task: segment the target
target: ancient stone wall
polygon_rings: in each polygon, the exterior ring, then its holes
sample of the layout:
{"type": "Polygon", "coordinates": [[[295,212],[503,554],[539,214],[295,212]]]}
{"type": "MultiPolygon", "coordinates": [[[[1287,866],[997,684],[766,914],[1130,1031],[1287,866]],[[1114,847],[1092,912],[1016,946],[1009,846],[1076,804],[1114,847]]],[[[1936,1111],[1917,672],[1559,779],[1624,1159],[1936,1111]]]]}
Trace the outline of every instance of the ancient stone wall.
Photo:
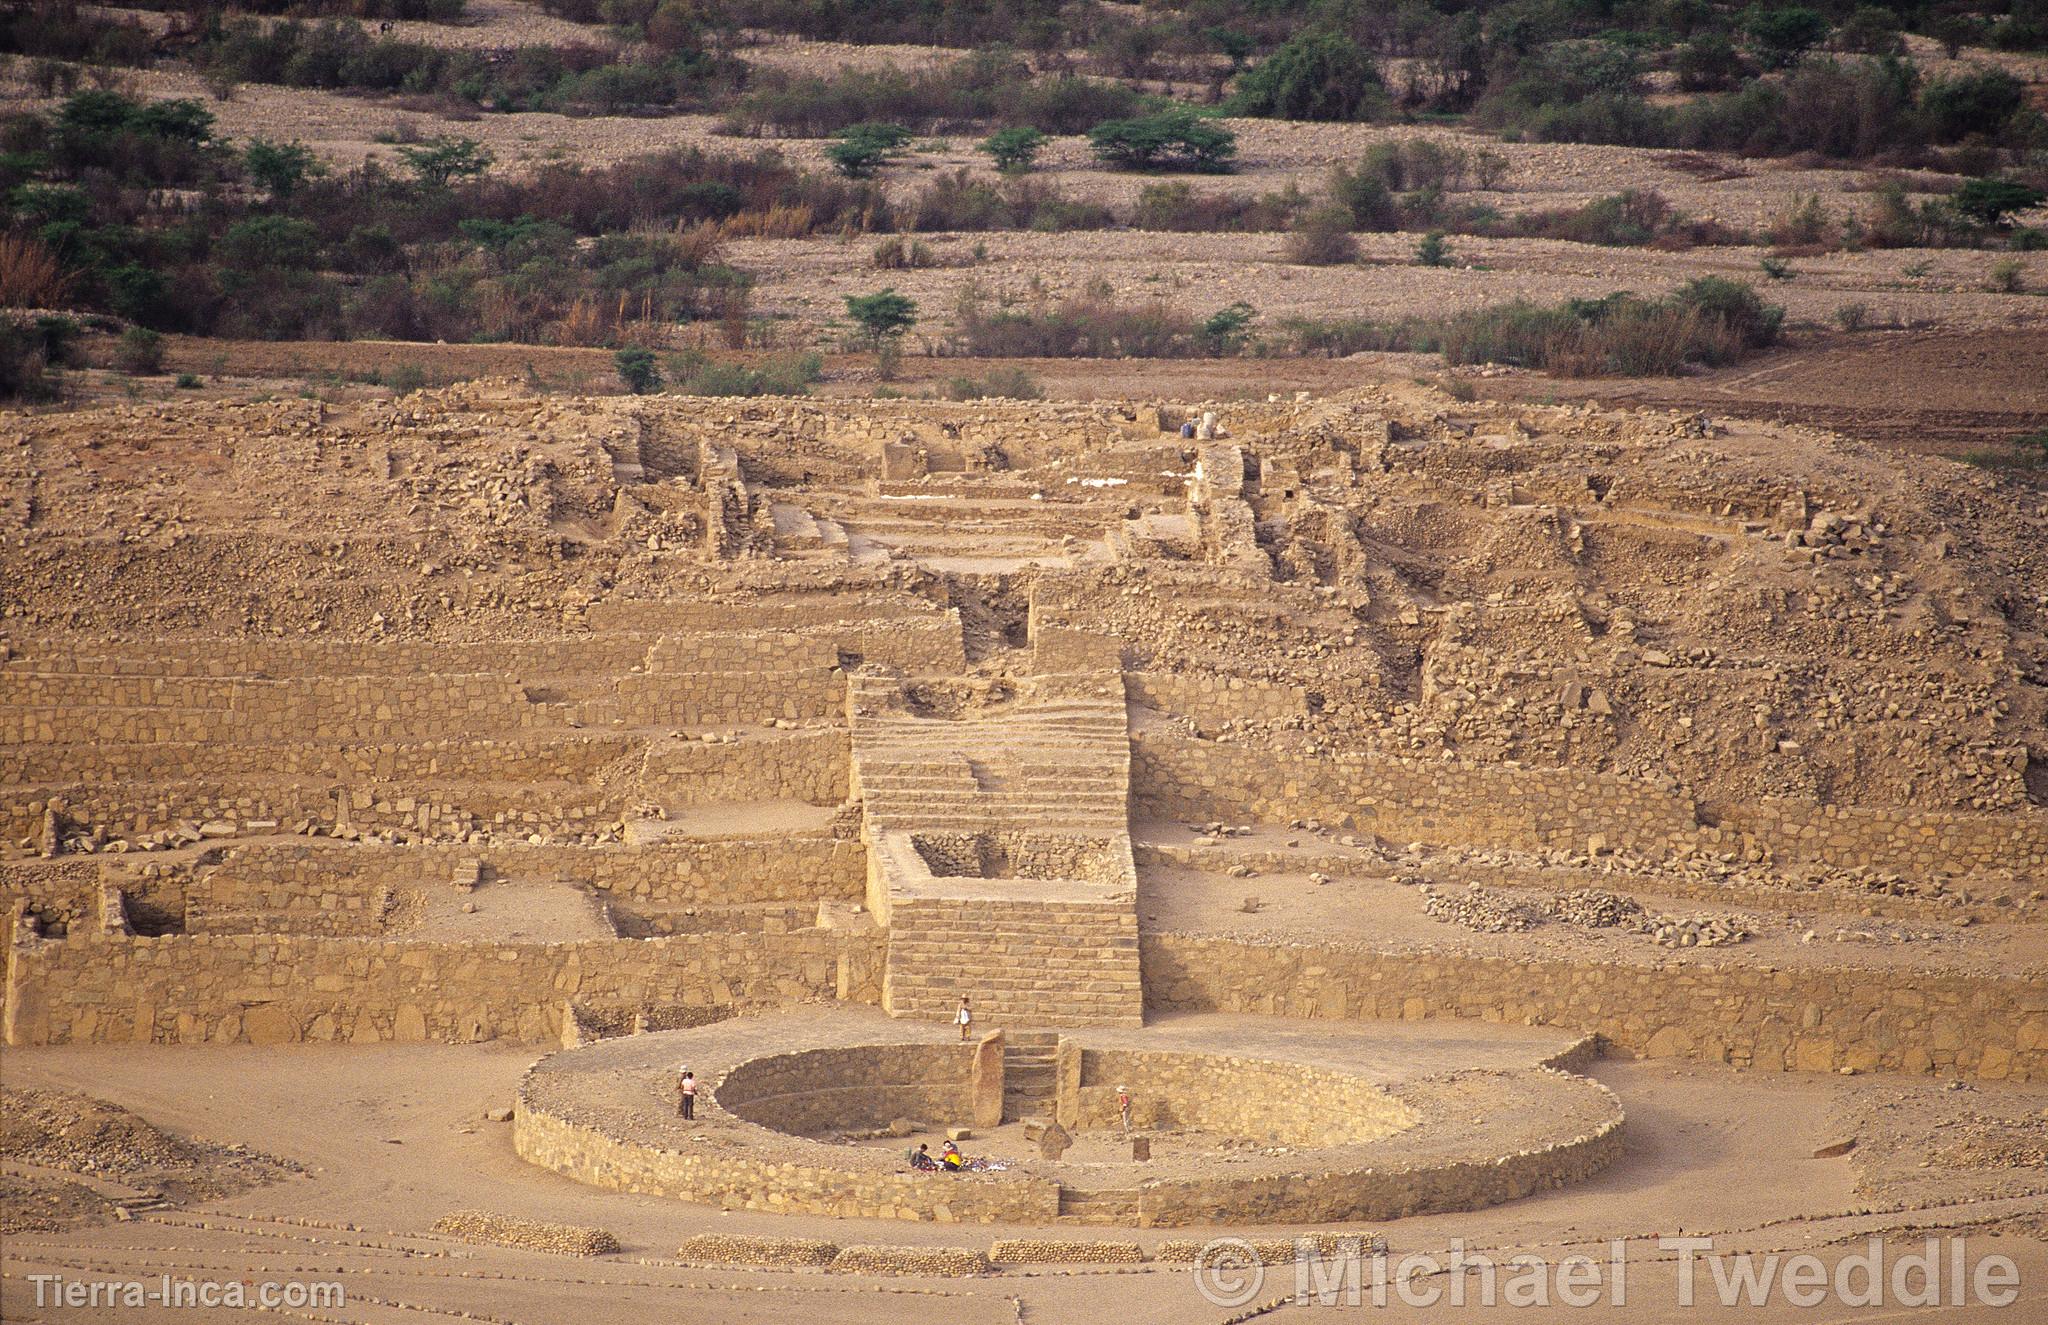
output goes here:
{"type": "Polygon", "coordinates": [[[1206,726],[1244,719],[1270,721],[1308,713],[1309,709],[1305,687],[1249,678],[1202,672],[1175,673],[1131,671],[1125,677],[1128,695],[1133,702],[1165,712],[1188,717],[1206,726]]]}
{"type": "Polygon", "coordinates": [[[1576,1137],[1503,1156],[1449,1163],[1381,1163],[1350,1170],[1150,1181],[1138,1193],[1138,1223],[1158,1228],[1214,1224],[1220,1217],[1232,1222],[1322,1224],[1401,1218],[1416,1214],[1477,1209],[1585,1180],[1611,1165],[1624,1151],[1624,1127],[1618,1118],[1576,1137]]]}
{"type": "Polygon", "coordinates": [[[71,822],[105,827],[113,833],[141,833],[174,827],[181,821],[222,821],[248,832],[266,832],[304,820],[324,825],[434,833],[485,829],[522,834],[589,833],[618,817],[624,794],[566,783],[425,783],[413,786],[343,785],[314,780],[256,785],[240,781],[193,780],[163,783],[111,783],[56,787],[20,787],[0,792],[0,820],[17,838],[37,831],[46,808],[56,808],[71,822]]]}
{"type": "Polygon", "coordinates": [[[1998,815],[1930,810],[1903,810],[1881,807],[1817,806],[1786,800],[1760,800],[1725,808],[1720,830],[1746,833],[1769,845],[1778,859],[1826,864],[1844,868],[1870,866],[1918,877],[1934,873],[1962,874],[1975,869],[2009,869],[2026,878],[2048,876],[2048,813],[1998,815]]]}
{"type": "Polygon", "coordinates": [[[740,741],[726,743],[668,742],[652,755],[635,786],[635,797],[671,807],[719,803],[795,800],[819,806],[839,805],[848,795],[850,745],[846,729],[816,728],[791,732],[755,733],[740,741]]]}
{"type": "Polygon", "coordinates": [[[914,1119],[928,1124],[968,1125],[973,1122],[972,1070],[978,1046],[976,1044],[887,1044],[817,1049],[752,1059],[736,1066],[713,1086],[717,1106],[742,1119],[774,1130],[809,1136],[833,1131],[883,1127],[896,1119],[914,1119]]]}
{"type": "Polygon", "coordinates": [[[1063,1098],[1058,1108],[1061,1121],[1089,1130],[1119,1126],[1118,1086],[1130,1089],[1134,1126],[1192,1128],[1267,1145],[1322,1147],[1374,1140],[1393,1134],[1416,1121],[1414,1112],[1364,1077],[1292,1063],[1211,1054],[1083,1048],[1077,1092],[1071,1108],[1063,1098]]]}
{"type": "Polygon", "coordinates": [[[563,1004],[702,1007],[775,1005],[822,997],[878,1001],[883,938],[876,932],[806,930],[791,934],[709,934],[685,938],[551,944],[500,942],[443,943],[274,935],[44,940],[16,937],[7,968],[7,1044],[120,1042],[471,1041],[497,1037],[560,1042],[563,1004]]]}
{"type": "Polygon", "coordinates": [[[1141,940],[1149,1010],[1216,1010],[1305,1017],[1416,1019],[1441,1016],[1551,1025],[1599,1035],[1622,1050],[1650,1057],[1693,1058],[1771,1070],[1882,1070],[2010,1080],[2048,1079],[2048,992],[2036,980],[1920,974],[1903,981],[1869,969],[1815,968],[1795,971],[1729,962],[1646,965],[1591,961],[1565,962],[1430,952],[1385,953],[1345,946],[1269,945],[1212,937],[1152,933],[1141,940]]]}
{"type": "Polygon", "coordinates": [[[952,1222],[1052,1223],[1058,1216],[1059,1184],[1017,1174],[981,1175],[934,1174],[797,1163],[771,1154],[707,1147],[668,1149],[617,1138],[536,1104],[529,1094],[530,1075],[515,1110],[514,1144],[522,1158],[588,1184],[616,1190],[667,1196],[735,1209],[952,1222]]]}
{"type": "Polygon", "coordinates": [[[1584,848],[1594,834],[1650,855],[1692,842],[1698,827],[1691,801],[1634,779],[1569,770],[1519,769],[1459,762],[1342,755],[1313,759],[1276,753],[1256,745],[1192,741],[1153,734],[1133,734],[1133,816],[1201,820],[1224,818],[1279,822],[1308,817],[1379,834],[1395,841],[1474,842],[1525,848],[1584,848]]]}
{"type": "Polygon", "coordinates": [[[1134,814],[1139,817],[1276,821],[1312,817],[1393,840],[1585,851],[1595,840],[1651,857],[1697,850],[1735,853],[1755,844],[1779,859],[1876,868],[1919,875],[2003,868],[2037,872],[2048,867],[2048,816],[1820,806],[1788,801],[1764,801],[1721,807],[1717,826],[1703,825],[1695,801],[1663,783],[1579,770],[1348,754],[1312,759],[1275,752],[1254,744],[1199,741],[1138,732],[1132,738],[1134,814]]]}
{"type": "Polygon", "coordinates": [[[515,739],[479,739],[357,744],[280,742],[270,744],[213,742],[135,745],[24,744],[0,750],[0,783],[59,785],[114,780],[135,782],[242,777],[380,781],[589,779],[620,759],[636,756],[646,745],[644,736],[566,731],[515,739]]]}

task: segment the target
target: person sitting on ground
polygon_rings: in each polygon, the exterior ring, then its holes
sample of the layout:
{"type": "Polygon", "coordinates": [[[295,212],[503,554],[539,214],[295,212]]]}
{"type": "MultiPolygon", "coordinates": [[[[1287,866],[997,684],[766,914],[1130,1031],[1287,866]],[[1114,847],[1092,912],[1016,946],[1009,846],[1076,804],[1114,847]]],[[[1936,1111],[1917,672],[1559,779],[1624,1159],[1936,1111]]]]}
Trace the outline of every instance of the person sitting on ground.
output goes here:
{"type": "Polygon", "coordinates": [[[941,1165],[929,1155],[928,1143],[919,1143],[915,1148],[905,1152],[911,1169],[922,1171],[937,1171],[941,1165]]]}
{"type": "Polygon", "coordinates": [[[966,1157],[961,1153],[953,1142],[949,1140],[944,1146],[940,1159],[941,1164],[948,1169],[957,1172],[962,1171],[967,1165],[966,1157]]]}

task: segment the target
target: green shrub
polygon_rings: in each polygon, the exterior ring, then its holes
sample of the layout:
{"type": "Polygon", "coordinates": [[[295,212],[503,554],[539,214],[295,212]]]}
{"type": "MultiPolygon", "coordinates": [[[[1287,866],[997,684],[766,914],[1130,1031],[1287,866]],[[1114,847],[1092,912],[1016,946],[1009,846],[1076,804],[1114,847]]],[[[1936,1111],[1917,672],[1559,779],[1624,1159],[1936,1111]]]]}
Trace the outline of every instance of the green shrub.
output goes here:
{"type": "Polygon", "coordinates": [[[1027,309],[985,309],[978,300],[963,298],[959,318],[961,341],[969,353],[987,357],[1099,357],[1166,358],[1191,357],[1211,352],[1211,341],[1188,315],[1164,303],[1125,304],[1095,293],[1070,298],[1057,305],[1027,309]]]}
{"type": "Polygon", "coordinates": [[[1454,264],[1445,237],[1445,231],[1430,231],[1418,244],[1415,253],[1415,262],[1419,265],[1430,267],[1446,267],[1454,264]]]}
{"type": "Polygon", "coordinates": [[[114,356],[115,365],[120,371],[133,375],[155,375],[161,371],[165,352],[162,334],[144,327],[131,327],[122,333],[116,345],[114,356]]]}
{"type": "Polygon", "coordinates": [[[1784,68],[1796,63],[1807,52],[1828,37],[1829,24],[1825,16],[1813,9],[1802,6],[1787,6],[1771,8],[1754,5],[1742,14],[1741,27],[1761,63],[1771,68],[1784,68]]]}
{"type": "Polygon", "coordinates": [[[2039,206],[2048,196],[2041,190],[2016,181],[1996,178],[1978,178],[1966,181],[1951,195],[1949,202],[1956,212],[1985,227],[2004,228],[2010,225],[2010,214],[2039,206]]]}
{"type": "Polygon", "coordinates": [[[202,379],[196,374],[189,372],[180,372],[174,380],[175,389],[186,390],[200,389],[202,385],[202,379]]]}
{"type": "Polygon", "coordinates": [[[1351,231],[1351,211],[1343,206],[1325,206],[1305,215],[1290,234],[1285,250],[1288,261],[1303,265],[1327,266],[1355,262],[1359,256],[1359,246],[1351,231]]]}
{"type": "Polygon", "coordinates": [[[901,152],[911,139],[911,131],[899,125],[879,123],[862,123],[840,131],[825,153],[842,175],[851,178],[866,178],[901,152]]]}
{"type": "Polygon", "coordinates": [[[398,151],[420,183],[433,188],[444,188],[454,181],[482,176],[494,162],[495,156],[474,139],[443,135],[416,146],[400,146],[398,151]]]}
{"type": "Polygon", "coordinates": [[[1920,93],[1919,108],[1929,140],[1940,143],[1955,143],[1976,135],[1992,139],[2000,134],[2017,111],[2025,104],[2025,86],[2013,74],[2001,69],[1985,69],[1932,81],[1920,93]]]}
{"type": "Polygon", "coordinates": [[[1689,282],[1673,294],[1672,300],[1678,306],[1692,310],[1725,325],[1745,349],[1762,349],[1776,343],[1782,327],[1784,308],[1765,304],[1754,288],[1744,283],[1720,277],[1701,277],[1689,282]]]}
{"type": "Polygon", "coordinates": [[[1723,34],[1711,32],[1701,34],[1678,47],[1672,57],[1672,67],[1681,90],[1693,92],[1722,90],[1735,84],[1744,74],[1743,62],[1734,44],[1723,34]]]}
{"type": "Polygon", "coordinates": [[[278,200],[289,198],[307,179],[325,173],[325,169],[306,145],[297,142],[282,144],[260,139],[251,140],[244,149],[243,164],[248,175],[278,200]]]}
{"type": "Polygon", "coordinates": [[[890,270],[931,268],[939,265],[938,258],[931,248],[921,241],[906,237],[890,237],[877,244],[872,253],[873,265],[878,269],[890,270]]]}
{"type": "Polygon", "coordinates": [[[1295,36],[1240,78],[1231,109],[1238,114],[1308,121],[1360,121],[1385,113],[1389,103],[1379,69],[1373,58],[1350,37],[1330,32],[1305,32],[1295,36]]]}
{"type": "Polygon", "coordinates": [[[1088,135],[1093,153],[1106,164],[1126,169],[1147,170],[1177,167],[1213,173],[1227,171],[1236,151],[1235,135],[1227,129],[1199,118],[1190,110],[1177,109],[1140,119],[1116,120],[1097,125],[1088,135]]]}
{"type": "Polygon", "coordinates": [[[662,384],[662,376],[652,351],[642,347],[629,346],[617,350],[614,355],[615,370],[620,379],[633,394],[648,394],[659,390],[662,384]]]}
{"type": "Polygon", "coordinates": [[[1448,364],[1504,363],[1536,368],[1568,376],[1671,374],[1689,364],[1719,365],[1733,362],[1775,340],[1783,309],[1766,308],[1749,287],[1720,278],[1698,279],[1664,300],[1646,301],[1624,293],[1547,307],[1521,301],[1454,316],[1441,326],[1441,348],[1448,364]]]}
{"type": "Polygon", "coordinates": [[[998,131],[987,138],[979,145],[979,150],[991,156],[997,169],[1006,173],[1016,173],[1031,169],[1038,154],[1049,140],[1045,134],[1030,126],[1013,126],[998,131]]]}
{"type": "Polygon", "coordinates": [[[757,368],[734,362],[712,361],[698,352],[671,356],[668,364],[672,389],[684,395],[745,397],[770,396],[799,396],[808,394],[810,385],[822,377],[823,361],[817,354],[791,353],[772,356],[757,368]]]}
{"type": "Polygon", "coordinates": [[[2025,289],[2025,264],[2019,260],[2007,258],[1999,261],[1992,266],[1986,280],[1986,289],[1998,293],[2022,293],[2025,289]]]}
{"type": "Polygon", "coordinates": [[[1367,169],[1352,170],[1341,165],[1333,167],[1330,192],[1334,202],[1346,208],[1352,219],[1353,228],[1362,231],[1389,231],[1399,229],[1403,220],[1400,207],[1384,180],[1367,169]]]}
{"type": "Polygon", "coordinates": [[[405,362],[394,366],[381,374],[381,383],[397,396],[409,395],[424,388],[427,378],[424,368],[419,363],[405,362]]]}
{"type": "Polygon", "coordinates": [[[895,340],[916,323],[917,302],[889,287],[869,295],[844,297],[845,309],[869,344],[878,345],[895,340]]]}
{"type": "Polygon", "coordinates": [[[1141,190],[1129,223],[1139,230],[1195,232],[1243,231],[1268,231],[1290,228],[1308,205],[1308,197],[1293,188],[1255,196],[1218,191],[1197,192],[1188,182],[1175,180],[1146,184],[1141,190]]]}
{"type": "Polygon", "coordinates": [[[1039,400],[1045,396],[1039,381],[1021,367],[998,367],[979,378],[962,375],[948,378],[941,386],[939,394],[945,399],[956,401],[986,399],[1039,400]]]}

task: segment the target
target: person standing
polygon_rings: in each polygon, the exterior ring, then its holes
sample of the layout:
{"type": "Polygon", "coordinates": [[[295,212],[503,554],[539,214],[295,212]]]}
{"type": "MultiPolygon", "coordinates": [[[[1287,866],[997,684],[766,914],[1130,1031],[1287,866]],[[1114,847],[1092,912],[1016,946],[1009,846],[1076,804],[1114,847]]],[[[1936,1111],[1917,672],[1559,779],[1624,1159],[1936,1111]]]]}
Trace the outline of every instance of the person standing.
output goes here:
{"type": "Polygon", "coordinates": [[[686,1120],[693,1120],[697,1086],[693,1073],[688,1066],[684,1066],[681,1071],[677,1086],[679,1101],[679,1115],[686,1120]]]}
{"type": "Polygon", "coordinates": [[[969,998],[963,995],[954,1020],[960,1029],[960,1037],[963,1042],[968,1039],[972,1022],[972,1015],[969,998]]]}
{"type": "Polygon", "coordinates": [[[1119,1085],[1117,1089],[1117,1103],[1122,1131],[1125,1136],[1129,1135],[1131,1128],[1132,1116],[1132,1098],[1125,1086],[1119,1085]]]}

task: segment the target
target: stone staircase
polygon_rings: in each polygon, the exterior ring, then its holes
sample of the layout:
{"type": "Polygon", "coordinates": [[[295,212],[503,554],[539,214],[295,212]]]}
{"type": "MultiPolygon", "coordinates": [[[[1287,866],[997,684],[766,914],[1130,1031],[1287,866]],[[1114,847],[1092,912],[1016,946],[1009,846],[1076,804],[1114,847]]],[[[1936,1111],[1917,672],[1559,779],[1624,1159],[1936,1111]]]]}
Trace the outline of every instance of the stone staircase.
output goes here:
{"type": "Polygon", "coordinates": [[[1140,1192],[1135,1189],[1079,1189],[1062,1185],[1058,1198],[1058,1218],[1083,1225],[1130,1225],[1138,1222],[1140,1192]]]}
{"type": "Polygon", "coordinates": [[[1095,695],[1053,696],[961,718],[927,718],[890,708],[902,682],[860,675],[849,686],[860,787],[870,822],[880,826],[977,831],[994,828],[1067,832],[1128,833],[1129,747],[1121,677],[1095,695]]]}
{"type": "Polygon", "coordinates": [[[893,1016],[948,1020],[969,996],[980,1028],[1141,1024],[1143,1001],[1128,824],[1129,747],[1121,672],[1025,678],[1001,686],[963,678],[936,678],[921,685],[877,672],[862,672],[849,679],[848,702],[854,749],[853,784],[862,802],[871,862],[870,904],[890,933],[882,1003],[893,1016]],[[946,837],[965,862],[938,867],[922,854],[935,837],[946,837]]]}
{"type": "Polygon", "coordinates": [[[1137,920],[1130,904],[966,898],[921,898],[892,904],[883,1005],[894,1016],[947,1021],[955,1015],[962,995],[971,998],[978,1029],[1094,1025],[1133,1026],[1143,1022],[1137,920]]]}
{"type": "Polygon", "coordinates": [[[1054,1031],[1008,1030],[1004,1039],[1004,1086],[1003,1121],[1007,1122],[1033,1116],[1052,1117],[1055,1105],[1058,1034],[1054,1031]]]}

